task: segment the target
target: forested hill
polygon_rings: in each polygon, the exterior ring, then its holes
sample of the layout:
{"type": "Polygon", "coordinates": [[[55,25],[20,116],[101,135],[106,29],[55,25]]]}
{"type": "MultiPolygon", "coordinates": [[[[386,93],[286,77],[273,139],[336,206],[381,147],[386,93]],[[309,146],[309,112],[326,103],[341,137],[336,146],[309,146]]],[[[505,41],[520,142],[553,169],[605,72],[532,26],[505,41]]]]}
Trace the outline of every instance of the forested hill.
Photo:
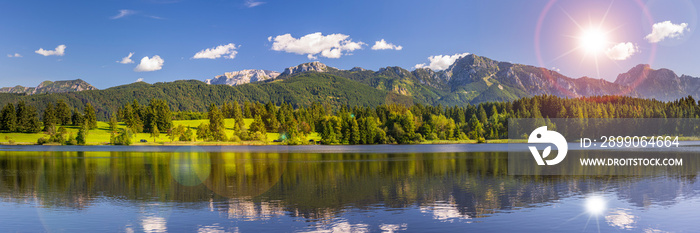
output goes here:
{"type": "Polygon", "coordinates": [[[383,90],[380,90],[358,82],[330,74],[320,73],[304,73],[292,77],[265,83],[254,83],[236,86],[218,85],[209,85],[203,82],[194,80],[184,80],[171,82],[150,84],[142,82],[134,83],[102,90],[91,90],[76,92],[44,94],[28,95],[0,93],[0,105],[4,106],[8,103],[16,103],[22,100],[42,112],[47,103],[54,103],[61,98],[71,107],[81,110],[86,103],[90,103],[95,107],[98,119],[107,120],[109,115],[125,104],[136,100],[142,103],[147,103],[154,98],[166,100],[173,111],[204,111],[212,103],[220,105],[228,101],[249,102],[272,102],[278,104],[285,102],[292,105],[309,105],[313,102],[318,102],[336,106],[346,105],[353,106],[366,106],[373,107],[383,104],[389,104],[394,103],[408,105],[413,104],[413,98],[383,90]]]}

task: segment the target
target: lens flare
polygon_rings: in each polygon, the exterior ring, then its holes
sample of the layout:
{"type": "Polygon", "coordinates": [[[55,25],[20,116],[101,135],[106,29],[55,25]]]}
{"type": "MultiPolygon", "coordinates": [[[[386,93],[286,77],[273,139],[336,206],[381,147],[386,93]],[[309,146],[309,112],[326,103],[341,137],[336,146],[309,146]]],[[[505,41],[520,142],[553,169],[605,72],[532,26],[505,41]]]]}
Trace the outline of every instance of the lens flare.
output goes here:
{"type": "Polygon", "coordinates": [[[591,196],[586,198],[585,202],[585,206],[586,212],[587,212],[591,215],[599,216],[604,214],[607,208],[607,204],[605,200],[602,197],[598,196],[591,196]]]}
{"type": "MultiPolygon", "coordinates": [[[[538,18],[534,33],[534,48],[538,63],[540,67],[550,67],[554,65],[552,63],[564,57],[574,54],[575,51],[583,51],[583,55],[581,63],[587,58],[592,58],[595,62],[596,73],[599,78],[601,77],[598,61],[599,57],[588,51],[582,45],[583,39],[580,38],[582,34],[588,34],[581,32],[588,31],[583,26],[563,8],[557,7],[559,0],[549,0],[540,13],[538,18]],[[552,18],[551,12],[557,8],[561,9],[564,13],[580,31],[578,35],[563,35],[578,40],[579,43],[570,50],[564,52],[550,60],[546,61],[543,52],[543,48],[546,47],[542,38],[552,37],[544,32],[549,25],[545,22],[559,22],[560,18],[552,18]]],[[[641,0],[633,0],[633,5],[637,6],[644,16],[644,23],[648,25],[653,25],[655,21],[652,16],[650,11],[645,1],[641,0]]],[[[597,25],[591,21],[589,16],[589,28],[599,28],[605,34],[609,34],[613,31],[605,31],[601,29],[606,25],[606,18],[611,12],[611,7],[613,3],[612,1],[601,18],[596,15],[592,19],[599,19],[597,25]]],[[[592,45],[588,48],[599,48],[596,41],[614,39],[614,35],[606,36],[602,39],[598,36],[596,36],[597,32],[591,34],[590,38],[594,38],[584,44],[592,45]]],[[[647,64],[653,64],[656,55],[657,43],[649,45],[648,53],[649,55],[647,64]]],[[[568,93],[572,96],[576,95],[558,83],[554,82],[555,86],[564,93],[568,93]]],[[[634,88],[634,86],[620,91],[619,95],[628,95],[634,88]]],[[[604,53],[605,49],[602,50],[596,54],[604,53]]],[[[550,76],[549,79],[555,79],[550,76]]]]}
{"type": "Polygon", "coordinates": [[[590,29],[583,30],[579,38],[580,47],[587,53],[591,54],[596,55],[604,51],[609,44],[608,40],[607,35],[604,31],[598,28],[588,28],[590,29]]]}

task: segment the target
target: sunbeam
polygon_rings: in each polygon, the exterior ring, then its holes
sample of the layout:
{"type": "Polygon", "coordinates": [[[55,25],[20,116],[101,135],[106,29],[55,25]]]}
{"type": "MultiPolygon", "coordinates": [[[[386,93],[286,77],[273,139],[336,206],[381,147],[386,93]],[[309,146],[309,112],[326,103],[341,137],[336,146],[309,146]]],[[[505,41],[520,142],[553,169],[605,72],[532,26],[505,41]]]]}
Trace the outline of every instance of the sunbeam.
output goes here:
{"type": "Polygon", "coordinates": [[[585,61],[592,58],[592,60],[595,66],[597,78],[601,78],[600,67],[600,61],[599,57],[606,54],[607,51],[615,44],[610,39],[611,34],[622,26],[615,27],[612,29],[606,29],[604,25],[612,7],[612,3],[611,3],[599,22],[595,23],[590,18],[587,27],[585,27],[564,9],[560,8],[561,10],[579,30],[579,34],[575,36],[566,35],[564,36],[576,40],[577,44],[574,48],[561,54],[551,61],[555,61],[567,56],[576,51],[580,51],[582,55],[579,65],[583,65],[585,61]]]}

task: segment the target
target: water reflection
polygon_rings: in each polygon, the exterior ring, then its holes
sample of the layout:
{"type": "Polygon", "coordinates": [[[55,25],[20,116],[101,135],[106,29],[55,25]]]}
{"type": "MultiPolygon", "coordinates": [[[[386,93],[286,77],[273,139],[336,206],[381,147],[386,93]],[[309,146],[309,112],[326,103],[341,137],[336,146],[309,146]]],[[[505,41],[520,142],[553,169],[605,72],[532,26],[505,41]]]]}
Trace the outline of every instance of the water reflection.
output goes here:
{"type": "Polygon", "coordinates": [[[166,219],[161,217],[150,216],[142,219],[142,225],[144,232],[151,233],[167,232],[166,221],[166,219]]]}
{"type": "Polygon", "coordinates": [[[234,199],[230,199],[227,203],[223,203],[215,208],[212,208],[212,211],[219,210],[226,210],[226,217],[230,219],[239,219],[245,221],[252,221],[267,220],[275,217],[282,216],[286,214],[285,208],[279,201],[261,202],[256,203],[250,200],[234,199]]]}
{"type": "Polygon", "coordinates": [[[627,210],[623,209],[620,209],[612,211],[607,215],[604,217],[608,224],[609,224],[620,229],[630,229],[634,228],[635,220],[635,216],[634,216],[627,210]]]}
{"type": "Polygon", "coordinates": [[[209,176],[211,172],[211,159],[208,153],[188,152],[176,152],[171,156],[170,167],[170,171],[173,178],[176,181],[180,184],[187,186],[194,186],[203,183],[209,176]]]}
{"type": "MultiPolygon", "coordinates": [[[[268,221],[288,217],[303,220],[305,226],[295,230],[315,232],[378,231],[392,232],[413,229],[410,222],[381,222],[370,224],[342,218],[350,212],[382,210],[404,213],[416,210],[418,215],[441,223],[479,223],[481,219],[526,209],[537,209],[554,205],[571,197],[580,197],[592,193],[602,193],[636,207],[647,209],[656,206],[669,206],[695,198],[700,191],[700,185],[695,176],[673,176],[662,174],[655,176],[611,177],[549,176],[508,176],[506,152],[383,154],[234,153],[198,152],[159,153],[155,152],[0,152],[0,200],[5,203],[25,204],[33,203],[41,209],[79,211],[107,205],[113,208],[139,208],[134,221],[127,220],[125,231],[164,232],[172,228],[171,214],[180,210],[205,210],[222,218],[244,222],[268,221]]],[[[639,219],[635,209],[616,208],[603,211],[600,222],[618,230],[638,229],[639,219]]],[[[198,224],[193,230],[200,232],[238,231],[238,225],[231,227],[218,221],[210,224],[198,224]]]]}
{"type": "Polygon", "coordinates": [[[431,215],[433,219],[439,220],[443,222],[452,222],[456,220],[467,219],[471,219],[470,215],[465,215],[461,213],[453,197],[449,197],[451,198],[447,201],[439,201],[431,205],[420,206],[421,213],[427,213],[431,215]]]}
{"type": "Polygon", "coordinates": [[[317,225],[314,229],[306,231],[301,231],[308,233],[330,233],[351,232],[364,233],[369,232],[369,225],[360,223],[356,224],[351,224],[344,220],[340,220],[342,221],[336,223],[324,225],[317,225]]]}

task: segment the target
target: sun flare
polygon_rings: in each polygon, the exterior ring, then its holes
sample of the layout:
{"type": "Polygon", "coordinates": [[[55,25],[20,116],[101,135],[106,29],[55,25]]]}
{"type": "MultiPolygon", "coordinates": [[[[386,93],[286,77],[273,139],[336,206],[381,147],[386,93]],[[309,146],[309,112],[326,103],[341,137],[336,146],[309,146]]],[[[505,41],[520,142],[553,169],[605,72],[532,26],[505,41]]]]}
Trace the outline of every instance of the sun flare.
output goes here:
{"type": "Polygon", "coordinates": [[[608,40],[607,35],[604,31],[599,28],[591,28],[582,30],[581,34],[579,38],[579,45],[582,50],[587,54],[596,55],[605,51],[609,44],[608,40]]]}
{"type": "Polygon", "coordinates": [[[588,212],[590,215],[597,216],[604,214],[607,208],[607,204],[605,200],[602,197],[598,196],[591,196],[586,198],[585,202],[585,206],[586,212],[588,212]]]}

